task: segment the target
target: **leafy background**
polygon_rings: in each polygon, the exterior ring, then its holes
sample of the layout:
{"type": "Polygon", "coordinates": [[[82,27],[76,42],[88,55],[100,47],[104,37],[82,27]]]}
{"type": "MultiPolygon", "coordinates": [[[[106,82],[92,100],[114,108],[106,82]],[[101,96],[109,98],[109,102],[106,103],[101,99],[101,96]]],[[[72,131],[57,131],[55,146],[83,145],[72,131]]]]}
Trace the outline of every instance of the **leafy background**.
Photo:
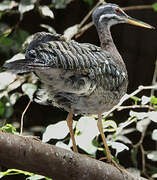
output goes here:
{"type": "MultiPolygon", "coordinates": [[[[132,172],[150,178],[157,178],[157,104],[156,89],[149,88],[149,90],[145,90],[125,101],[122,106],[108,117],[103,119],[104,130],[113,155],[115,156],[115,160],[132,172]]],[[[63,34],[66,29],[80,23],[86,15],[97,2],[96,0],[36,0],[4,0],[0,2],[0,65],[2,66],[5,61],[12,58],[23,58],[25,50],[31,39],[31,35],[39,31],[55,32],[63,34]]],[[[31,102],[33,95],[41,82],[33,74],[15,75],[5,71],[1,67],[0,76],[0,122],[1,130],[12,133],[20,133],[20,122],[22,117],[24,121],[23,135],[32,135],[39,136],[43,142],[48,142],[69,149],[71,148],[71,141],[69,137],[69,132],[65,120],[68,113],[60,109],[54,107],[44,106],[31,102]],[[26,112],[24,111],[29,102],[30,104],[26,112]]],[[[129,84],[128,93],[132,92],[140,85],[149,86],[147,85],[156,84],[156,56],[157,42],[156,44],[157,35],[156,31],[152,31],[128,25],[119,25],[112,28],[112,33],[114,41],[126,64],[129,76],[129,84]]],[[[86,153],[98,159],[105,157],[105,152],[98,131],[96,124],[96,116],[85,117],[75,116],[75,121],[74,125],[77,144],[81,153],[86,153]]],[[[128,0],[124,1],[118,1],[107,1],[116,3],[123,7],[135,5],[144,5],[146,6],[153,5],[152,8],[128,11],[127,13],[152,25],[156,26],[157,10],[157,5],[155,0],[136,0],[132,1],[128,0]]],[[[1,167],[0,177],[4,179],[27,179],[31,180],[48,178],[19,170],[1,167]]],[[[87,42],[95,44],[99,46],[99,40],[95,28],[91,27],[83,34],[79,38],[73,37],[79,42],[87,42]]]]}

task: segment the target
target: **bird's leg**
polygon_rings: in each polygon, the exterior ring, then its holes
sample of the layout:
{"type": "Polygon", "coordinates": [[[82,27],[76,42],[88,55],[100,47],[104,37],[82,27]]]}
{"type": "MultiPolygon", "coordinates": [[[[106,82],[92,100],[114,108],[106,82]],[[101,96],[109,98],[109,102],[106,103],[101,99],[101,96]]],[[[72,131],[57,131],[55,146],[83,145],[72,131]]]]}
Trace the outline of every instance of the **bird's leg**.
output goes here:
{"type": "Polygon", "coordinates": [[[73,149],[74,152],[78,152],[75,140],[74,136],[73,125],[73,114],[74,113],[70,112],[69,113],[66,120],[67,122],[67,124],[69,128],[71,139],[72,139],[73,149]]]}
{"type": "Polygon", "coordinates": [[[106,152],[106,157],[108,162],[111,163],[122,172],[123,172],[121,167],[112,159],[112,155],[111,154],[108,146],[106,140],[103,129],[102,121],[101,117],[102,118],[101,114],[98,114],[98,125],[97,123],[99,131],[101,135],[101,137],[103,141],[106,152]]]}
{"type": "Polygon", "coordinates": [[[103,130],[102,117],[102,115],[100,114],[98,114],[98,120],[97,125],[103,141],[104,146],[106,151],[106,155],[107,161],[111,163],[116,167],[122,172],[122,168],[112,159],[112,155],[111,154],[108,146],[106,140],[103,130]]]}
{"type": "Polygon", "coordinates": [[[106,152],[106,157],[108,162],[113,162],[112,159],[112,155],[111,154],[108,146],[106,140],[103,130],[102,118],[101,114],[98,114],[98,120],[97,125],[102,138],[103,142],[106,152]]]}

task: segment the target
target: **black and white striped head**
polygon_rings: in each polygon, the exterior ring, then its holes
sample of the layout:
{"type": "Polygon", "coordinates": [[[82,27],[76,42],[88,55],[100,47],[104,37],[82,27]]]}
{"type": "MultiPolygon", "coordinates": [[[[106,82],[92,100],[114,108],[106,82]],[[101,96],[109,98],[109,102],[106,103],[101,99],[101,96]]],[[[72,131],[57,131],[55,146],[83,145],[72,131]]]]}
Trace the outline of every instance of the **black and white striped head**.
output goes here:
{"type": "Polygon", "coordinates": [[[143,27],[147,28],[151,28],[152,29],[153,27],[143,22],[130,17],[130,16],[127,15],[118,5],[109,3],[105,3],[97,7],[94,11],[92,15],[93,21],[96,27],[98,27],[100,25],[104,25],[109,27],[116,24],[123,23],[127,23],[143,27]]]}

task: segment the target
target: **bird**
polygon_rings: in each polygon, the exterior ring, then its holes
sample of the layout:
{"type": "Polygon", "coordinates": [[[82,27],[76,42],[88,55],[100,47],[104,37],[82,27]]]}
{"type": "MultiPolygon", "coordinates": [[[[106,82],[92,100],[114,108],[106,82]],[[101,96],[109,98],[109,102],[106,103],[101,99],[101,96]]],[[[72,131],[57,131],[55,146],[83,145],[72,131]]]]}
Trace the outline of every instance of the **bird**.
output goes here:
{"type": "Polygon", "coordinates": [[[106,151],[106,157],[108,162],[112,162],[112,157],[103,131],[102,118],[102,113],[109,111],[113,107],[117,104],[127,91],[128,81],[128,76],[126,66],[113,41],[110,30],[111,26],[121,23],[126,23],[146,28],[153,29],[154,27],[139,20],[134,19],[125,13],[118,5],[110,3],[104,3],[95,8],[92,14],[92,19],[96,28],[100,41],[100,47],[89,43],[80,43],[74,40],[67,40],[64,35],[45,32],[38,32],[34,34],[33,39],[27,47],[24,59],[21,59],[10,62],[6,62],[4,66],[7,70],[17,74],[20,73],[34,72],[36,76],[38,76],[42,84],[36,95],[35,101],[45,105],[52,105],[63,109],[69,113],[66,119],[72,141],[74,151],[78,152],[73,130],[73,115],[76,114],[87,115],[87,116],[95,114],[98,115],[97,125],[106,151]]]}

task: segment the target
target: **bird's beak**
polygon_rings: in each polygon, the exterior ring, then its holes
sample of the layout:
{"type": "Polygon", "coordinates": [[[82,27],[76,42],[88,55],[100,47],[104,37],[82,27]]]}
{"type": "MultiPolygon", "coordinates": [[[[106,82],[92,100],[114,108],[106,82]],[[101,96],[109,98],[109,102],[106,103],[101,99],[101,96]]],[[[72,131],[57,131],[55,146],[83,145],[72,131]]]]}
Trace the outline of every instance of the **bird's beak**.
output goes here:
{"type": "Polygon", "coordinates": [[[127,22],[125,23],[132,24],[133,25],[142,27],[152,29],[156,29],[154,27],[148,24],[136,19],[132,18],[128,16],[125,20],[127,22]]]}

